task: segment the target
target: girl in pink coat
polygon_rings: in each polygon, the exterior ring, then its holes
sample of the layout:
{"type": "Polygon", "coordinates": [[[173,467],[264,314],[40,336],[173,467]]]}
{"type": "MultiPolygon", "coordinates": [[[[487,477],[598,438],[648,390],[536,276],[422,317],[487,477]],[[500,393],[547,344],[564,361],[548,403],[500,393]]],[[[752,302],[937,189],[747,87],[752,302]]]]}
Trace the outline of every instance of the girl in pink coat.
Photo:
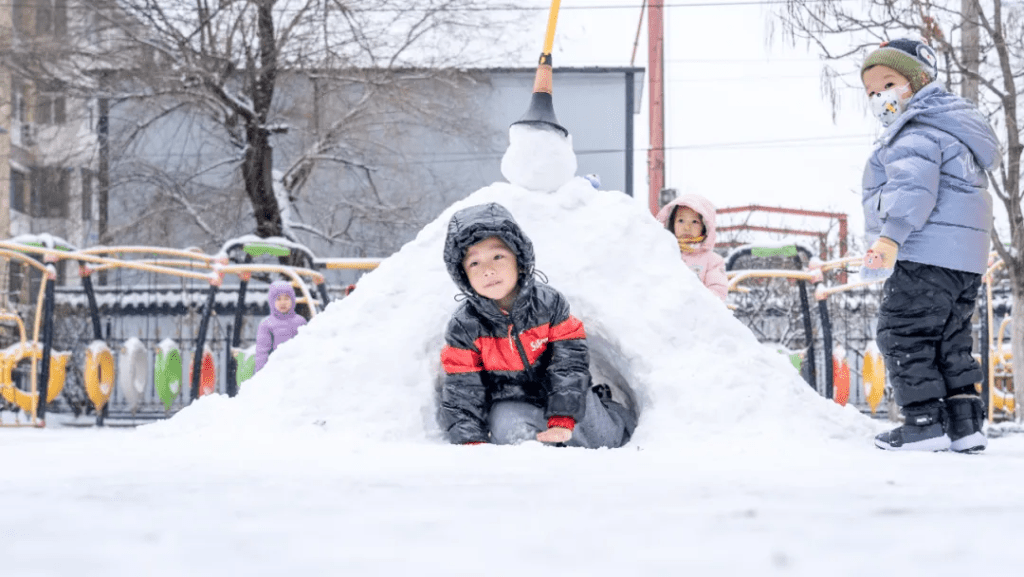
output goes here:
{"type": "Polygon", "coordinates": [[[726,297],[728,280],[726,275],[724,259],[713,251],[716,240],[716,209],[709,200],[697,194],[687,194],[673,201],[662,208],[656,218],[677,237],[682,259],[696,274],[704,285],[724,301],[726,297]]]}

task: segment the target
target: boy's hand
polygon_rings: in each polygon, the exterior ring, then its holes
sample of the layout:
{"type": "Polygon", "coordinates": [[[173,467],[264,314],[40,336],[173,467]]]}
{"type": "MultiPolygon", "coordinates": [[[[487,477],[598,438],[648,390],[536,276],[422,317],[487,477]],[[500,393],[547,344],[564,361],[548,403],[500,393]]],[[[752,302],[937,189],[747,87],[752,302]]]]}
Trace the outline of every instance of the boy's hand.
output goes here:
{"type": "Polygon", "coordinates": [[[563,443],[569,441],[572,437],[572,430],[562,427],[555,426],[541,432],[536,435],[537,440],[544,443],[563,443]]]}
{"type": "Polygon", "coordinates": [[[870,269],[884,269],[893,268],[895,264],[899,246],[895,241],[885,237],[880,237],[872,246],[865,255],[864,266],[870,269]]]}

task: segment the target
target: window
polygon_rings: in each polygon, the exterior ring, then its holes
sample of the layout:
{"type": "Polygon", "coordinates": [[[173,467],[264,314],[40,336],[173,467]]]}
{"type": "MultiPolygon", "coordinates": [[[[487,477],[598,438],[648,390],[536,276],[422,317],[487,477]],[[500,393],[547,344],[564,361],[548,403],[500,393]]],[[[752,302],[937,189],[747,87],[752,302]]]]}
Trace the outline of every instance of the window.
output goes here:
{"type": "Polygon", "coordinates": [[[12,9],[13,26],[18,35],[22,37],[26,36],[30,32],[28,29],[28,24],[30,21],[30,9],[29,0],[13,0],[12,9]]]}
{"type": "Polygon", "coordinates": [[[13,111],[13,118],[20,123],[28,122],[28,115],[27,100],[26,96],[27,92],[27,88],[25,84],[16,79],[12,79],[12,95],[13,101],[12,105],[13,111]]]}
{"type": "Polygon", "coordinates": [[[97,103],[95,98],[90,98],[85,101],[85,106],[87,125],[89,132],[96,132],[97,103]]]}
{"type": "Polygon", "coordinates": [[[58,167],[37,167],[32,170],[31,181],[31,212],[31,216],[49,218],[64,218],[68,217],[69,182],[70,170],[58,167]]]}
{"type": "Polygon", "coordinates": [[[92,219],[92,201],[93,179],[93,174],[91,170],[83,168],[81,171],[81,200],[82,204],[81,217],[83,222],[90,222],[92,219]]]}
{"type": "Polygon", "coordinates": [[[66,123],[66,117],[65,98],[63,94],[63,87],[61,83],[54,81],[52,82],[40,82],[37,86],[37,92],[35,116],[35,122],[39,124],[50,125],[66,123]]]}
{"type": "MultiPolygon", "coordinates": [[[[35,268],[17,261],[11,261],[8,270],[8,297],[12,303],[34,303],[38,294],[42,277],[42,272],[35,268]]],[[[60,260],[55,265],[57,276],[55,286],[67,285],[67,271],[68,265],[66,260],[60,260]]]]}
{"type": "Polygon", "coordinates": [[[10,195],[10,209],[25,213],[25,201],[26,183],[27,179],[25,173],[12,168],[10,171],[9,185],[10,195]]]}
{"type": "Polygon", "coordinates": [[[86,24],[85,36],[89,46],[99,46],[100,41],[102,36],[100,30],[103,23],[99,13],[96,10],[88,12],[86,24]]]}
{"type": "Polygon", "coordinates": [[[26,84],[22,82],[16,77],[12,77],[11,82],[11,143],[17,146],[24,147],[29,146],[24,137],[27,133],[31,138],[31,127],[27,124],[28,120],[28,100],[27,96],[28,92],[26,84]]]}
{"type": "Polygon", "coordinates": [[[31,299],[25,295],[22,295],[25,279],[31,269],[25,264],[12,260],[9,265],[8,274],[8,291],[10,300],[14,303],[21,303],[24,296],[31,302],[31,299]]]}
{"type": "Polygon", "coordinates": [[[58,37],[62,37],[66,36],[67,30],[67,0],[36,0],[36,34],[41,35],[53,35],[58,37]]]}
{"type": "Polygon", "coordinates": [[[62,124],[66,122],[65,98],[60,95],[41,93],[37,96],[35,119],[36,123],[50,125],[62,124]]]}

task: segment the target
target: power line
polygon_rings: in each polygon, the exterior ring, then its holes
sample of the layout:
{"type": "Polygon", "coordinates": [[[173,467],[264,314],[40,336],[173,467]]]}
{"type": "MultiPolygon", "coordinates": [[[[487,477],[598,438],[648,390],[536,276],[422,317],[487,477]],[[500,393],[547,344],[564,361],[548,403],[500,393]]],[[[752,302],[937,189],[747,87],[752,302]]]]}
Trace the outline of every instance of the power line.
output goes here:
{"type": "MultiPolygon", "coordinates": [[[[870,143],[875,134],[846,134],[842,135],[779,139],[690,144],[662,147],[661,150],[689,150],[694,151],[737,148],[750,149],[814,146],[862,146],[870,143]]],[[[418,159],[401,162],[403,164],[442,164],[460,162],[469,162],[500,158],[505,154],[505,150],[492,150],[473,153],[453,152],[442,152],[402,155],[395,155],[395,157],[418,159]]],[[[165,154],[126,155],[125,159],[136,158],[152,160],[176,158],[176,159],[210,157],[208,152],[169,152],[165,154]]],[[[625,148],[588,149],[575,150],[574,155],[579,156],[606,154],[620,154],[626,152],[625,148]]],[[[644,153],[653,149],[647,147],[634,147],[633,153],[644,153]]],[[[388,165],[392,164],[385,161],[368,164],[388,165]]]]}
{"type": "MultiPolygon", "coordinates": [[[[714,65],[745,65],[750,64],[767,65],[779,63],[825,63],[825,61],[817,58],[791,58],[787,59],[777,58],[765,58],[761,59],[665,59],[664,64],[697,65],[705,64],[714,65]]],[[[569,60],[569,64],[559,63],[559,65],[566,66],[609,66],[609,60],[593,60],[570,58],[562,56],[561,60],[569,60]]]]}
{"type": "Polygon", "coordinates": [[[772,58],[750,59],[716,59],[683,58],[679,59],[665,59],[665,63],[710,64],[738,64],[743,63],[768,64],[778,62],[824,62],[820,59],[816,58],[772,58]]]}

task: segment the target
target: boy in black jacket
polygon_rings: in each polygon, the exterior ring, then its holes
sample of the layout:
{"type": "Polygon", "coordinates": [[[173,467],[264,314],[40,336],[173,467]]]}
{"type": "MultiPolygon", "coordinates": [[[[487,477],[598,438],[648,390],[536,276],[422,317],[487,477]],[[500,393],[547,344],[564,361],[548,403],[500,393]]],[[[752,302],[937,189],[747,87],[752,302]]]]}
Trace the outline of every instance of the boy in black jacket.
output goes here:
{"type": "Polygon", "coordinates": [[[448,323],[445,346],[441,354],[445,377],[441,395],[441,420],[452,444],[510,444],[532,439],[544,442],[586,447],[619,447],[628,441],[637,422],[634,410],[612,399],[609,386],[599,385],[591,390],[588,349],[583,324],[570,314],[568,302],[557,290],[534,281],[534,253],[532,244],[504,206],[494,203],[459,210],[450,221],[443,255],[450,275],[467,298],[448,323]]]}

